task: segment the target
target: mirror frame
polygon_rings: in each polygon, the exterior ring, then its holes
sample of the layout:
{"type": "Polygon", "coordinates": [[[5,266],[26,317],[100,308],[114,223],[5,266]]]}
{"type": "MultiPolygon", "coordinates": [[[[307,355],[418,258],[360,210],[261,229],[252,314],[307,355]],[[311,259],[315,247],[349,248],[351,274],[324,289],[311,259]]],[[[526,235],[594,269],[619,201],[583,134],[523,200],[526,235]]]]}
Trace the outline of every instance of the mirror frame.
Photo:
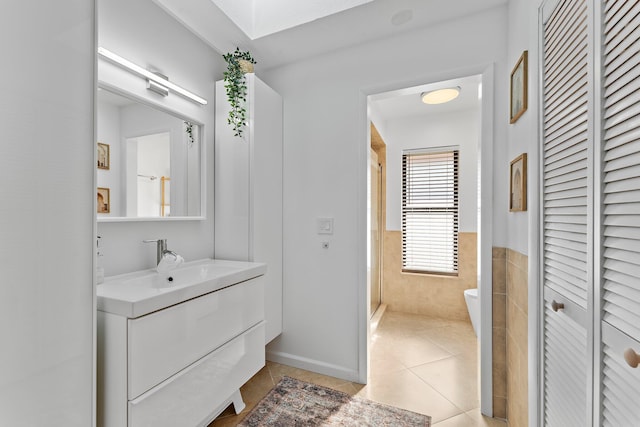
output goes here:
{"type": "MultiPolygon", "coordinates": [[[[197,221],[206,220],[206,194],[207,186],[206,173],[207,175],[206,162],[207,153],[206,148],[206,136],[207,130],[201,120],[195,119],[180,111],[175,110],[166,105],[155,102],[149,98],[139,96],[110,83],[98,79],[96,93],[96,113],[97,111],[97,89],[102,89],[127,98],[185,121],[188,121],[200,127],[200,214],[192,216],[144,217],[121,217],[99,216],[96,214],[97,223],[116,222],[167,221],[197,221]]],[[[97,169],[95,179],[97,188],[97,169]]],[[[96,136],[97,134],[97,119],[96,121],[96,136]]]]}

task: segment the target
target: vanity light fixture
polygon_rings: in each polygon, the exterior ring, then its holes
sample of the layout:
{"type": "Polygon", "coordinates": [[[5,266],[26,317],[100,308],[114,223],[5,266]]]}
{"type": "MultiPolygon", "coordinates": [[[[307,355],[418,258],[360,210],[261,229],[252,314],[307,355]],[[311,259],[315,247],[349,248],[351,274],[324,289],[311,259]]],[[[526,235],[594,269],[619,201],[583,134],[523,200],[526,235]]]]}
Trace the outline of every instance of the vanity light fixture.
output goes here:
{"type": "Polygon", "coordinates": [[[168,96],[169,92],[168,88],[151,80],[147,79],[147,89],[157,93],[162,96],[164,97],[168,96]]]}
{"type": "Polygon", "coordinates": [[[455,87],[447,88],[426,92],[421,93],[421,99],[423,103],[428,104],[440,104],[448,102],[458,97],[461,89],[458,85],[455,87]]]}
{"type": "Polygon", "coordinates": [[[102,47],[98,47],[98,54],[102,57],[111,61],[134,73],[146,78],[149,82],[150,88],[160,86],[185,97],[202,105],[206,105],[208,102],[206,100],[158,75],[141,67],[114,53],[102,47]]]}

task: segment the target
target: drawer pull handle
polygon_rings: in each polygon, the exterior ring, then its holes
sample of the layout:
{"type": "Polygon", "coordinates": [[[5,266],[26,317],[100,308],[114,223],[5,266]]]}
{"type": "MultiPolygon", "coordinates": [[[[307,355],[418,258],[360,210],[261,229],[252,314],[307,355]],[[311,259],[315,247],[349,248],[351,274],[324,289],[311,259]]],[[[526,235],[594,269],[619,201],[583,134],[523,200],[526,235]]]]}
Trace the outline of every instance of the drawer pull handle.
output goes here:
{"type": "Polygon", "coordinates": [[[551,305],[551,306],[554,312],[558,312],[558,310],[562,310],[565,307],[563,303],[559,303],[554,300],[553,301],[551,305]]]}
{"type": "Polygon", "coordinates": [[[629,348],[625,350],[624,354],[624,358],[628,365],[633,368],[637,368],[640,363],[640,354],[636,353],[632,348],[629,348]]]}

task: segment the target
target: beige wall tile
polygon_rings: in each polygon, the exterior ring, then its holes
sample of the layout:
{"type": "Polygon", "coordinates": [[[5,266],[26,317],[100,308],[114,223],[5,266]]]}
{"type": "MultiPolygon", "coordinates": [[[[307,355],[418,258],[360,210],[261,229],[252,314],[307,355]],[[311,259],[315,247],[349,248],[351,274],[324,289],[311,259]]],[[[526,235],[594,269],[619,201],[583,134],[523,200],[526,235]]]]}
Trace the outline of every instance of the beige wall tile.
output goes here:
{"type": "Polygon", "coordinates": [[[493,400],[493,416],[496,418],[507,418],[507,403],[505,398],[499,397],[494,397],[493,400]]]}
{"type": "Polygon", "coordinates": [[[528,266],[528,257],[518,252],[511,249],[506,249],[506,256],[507,260],[523,270],[527,270],[528,266]]]}
{"type": "MultiPolygon", "coordinates": [[[[521,259],[522,255],[517,256],[511,255],[512,258],[507,260],[506,266],[507,272],[507,293],[512,300],[512,302],[522,310],[525,314],[528,313],[528,269],[527,262],[521,259]],[[515,259],[515,262],[511,261],[515,259]]],[[[508,250],[509,254],[514,251],[508,250]]]]}
{"type": "Polygon", "coordinates": [[[493,293],[493,303],[492,307],[493,313],[493,328],[506,328],[506,295],[502,294],[497,294],[493,293]]]}
{"type": "Polygon", "coordinates": [[[493,386],[494,416],[503,418],[507,418],[507,333],[506,329],[507,323],[507,299],[506,248],[492,247],[492,257],[493,315],[493,374],[493,386]]]}
{"type": "Polygon", "coordinates": [[[520,310],[515,304],[507,302],[507,335],[514,340],[520,351],[526,354],[528,343],[528,322],[527,315],[520,310]]]}
{"type": "Polygon", "coordinates": [[[506,265],[505,258],[494,258],[492,261],[492,275],[493,289],[493,293],[506,294],[506,265]]]}
{"type": "Polygon", "coordinates": [[[402,273],[401,242],[401,231],[385,231],[384,241],[383,280],[383,302],[387,305],[389,310],[408,313],[421,314],[448,319],[470,321],[463,293],[465,289],[477,287],[477,233],[459,233],[459,273],[458,277],[402,273]]]}
{"type": "Polygon", "coordinates": [[[506,350],[506,330],[503,328],[494,328],[493,333],[493,393],[494,397],[501,397],[506,399],[507,395],[507,381],[506,350]]]}
{"type": "Polygon", "coordinates": [[[528,258],[524,255],[507,248],[506,255],[506,354],[507,378],[507,415],[510,426],[526,427],[528,423],[528,362],[527,358],[528,338],[528,258]]]}

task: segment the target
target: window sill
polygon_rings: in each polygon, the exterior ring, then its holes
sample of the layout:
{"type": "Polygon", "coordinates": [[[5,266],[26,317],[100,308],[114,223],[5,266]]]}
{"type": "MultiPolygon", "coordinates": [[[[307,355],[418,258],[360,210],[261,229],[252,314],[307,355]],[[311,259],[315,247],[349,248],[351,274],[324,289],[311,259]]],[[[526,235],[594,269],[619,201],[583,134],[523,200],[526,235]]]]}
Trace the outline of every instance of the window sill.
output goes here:
{"type": "Polygon", "coordinates": [[[414,270],[401,270],[401,274],[407,275],[422,276],[445,278],[457,279],[459,276],[459,272],[455,273],[446,273],[434,272],[414,270]]]}

